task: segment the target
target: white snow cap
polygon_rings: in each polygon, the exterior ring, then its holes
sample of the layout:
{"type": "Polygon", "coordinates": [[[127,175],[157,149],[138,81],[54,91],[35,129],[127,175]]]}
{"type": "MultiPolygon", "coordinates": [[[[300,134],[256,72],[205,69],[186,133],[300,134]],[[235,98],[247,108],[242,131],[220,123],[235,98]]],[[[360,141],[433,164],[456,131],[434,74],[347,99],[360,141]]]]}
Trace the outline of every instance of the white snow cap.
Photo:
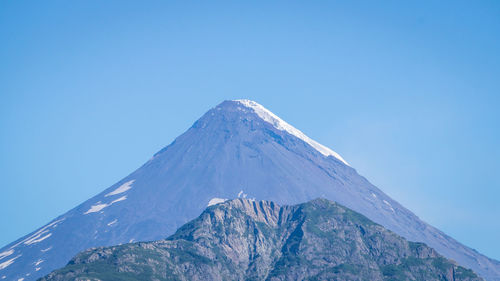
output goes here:
{"type": "Polygon", "coordinates": [[[294,127],[283,120],[261,105],[253,101],[245,99],[242,99],[233,101],[238,102],[244,106],[253,110],[260,118],[269,123],[279,130],[285,131],[297,137],[307,143],[314,148],[319,152],[326,156],[332,156],[336,158],[345,164],[349,166],[349,164],[337,153],[329,148],[324,146],[308,137],[302,132],[294,127]]]}

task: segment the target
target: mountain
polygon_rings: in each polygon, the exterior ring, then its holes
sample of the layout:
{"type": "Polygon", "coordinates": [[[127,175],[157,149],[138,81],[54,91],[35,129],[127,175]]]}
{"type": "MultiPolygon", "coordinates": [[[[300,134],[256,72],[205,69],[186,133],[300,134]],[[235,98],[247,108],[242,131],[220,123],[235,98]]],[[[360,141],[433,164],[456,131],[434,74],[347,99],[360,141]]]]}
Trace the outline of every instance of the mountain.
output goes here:
{"type": "Polygon", "coordinates": [[[443,280],[449,281],[468,280],[483,280],[471,271],[456,265],[422,243],[409,242],[368,219],[364,216],[338,204],[324,199],[318,199],[298,205],[281,207],[272,202],[236,199],[208,208],[196,219],[183,226],[168,239],[155,242],[143,242],[88,250],[78,255],[65,267],[52,273],[40,281],[101,280],[328,280],[443,280]]]}
{"type": "Polygon", "coordinates": [[[309,138],[257,103],[245,100],[223,102],[203,115],[193,126],[169,145],[157,153],[141,167],[114,185],[32,233],[0,249],[0,277],[9,280],[33,280],[63,266],[78,252],[92,247],[116,245],[136,241],[149,241],[162,239],[172,234],[181,226],[201,213],[207,205],[238,197],[273,201],[281,205],[289,205],[301,203],[320,197],[335,201],[363,215],[411,241],[424,242],[444,256],[454,260],[464,267],[470,268],[488,280],[500,280],[500,264],[459,243],[442,232],[424,222],[362,177],[336,153],[309,138]]]}

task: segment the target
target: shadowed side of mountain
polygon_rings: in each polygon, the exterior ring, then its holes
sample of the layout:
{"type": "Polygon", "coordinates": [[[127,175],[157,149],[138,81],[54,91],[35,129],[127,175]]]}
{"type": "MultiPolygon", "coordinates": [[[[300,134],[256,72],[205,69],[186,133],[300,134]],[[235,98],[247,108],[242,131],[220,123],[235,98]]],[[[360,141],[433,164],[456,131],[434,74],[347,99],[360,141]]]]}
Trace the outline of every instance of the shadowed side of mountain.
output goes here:
{"type": "Polygon", "coordinates": [[[273,202],[242,199],[236,199],[208,207],[200,216],[181,227],[176,233],[165,240],[121,245],[112,247],[91,249],[79,254],[65,267],[55,271],[40,280],[45,281],[84,280],[306,280],[482,280],[475,273],[456,264],[438,254],[435,250],[422,243],[409,242],[360,214],[338,204],[324,199],[318,199],[298,205],[281,207],[273,202]]]}

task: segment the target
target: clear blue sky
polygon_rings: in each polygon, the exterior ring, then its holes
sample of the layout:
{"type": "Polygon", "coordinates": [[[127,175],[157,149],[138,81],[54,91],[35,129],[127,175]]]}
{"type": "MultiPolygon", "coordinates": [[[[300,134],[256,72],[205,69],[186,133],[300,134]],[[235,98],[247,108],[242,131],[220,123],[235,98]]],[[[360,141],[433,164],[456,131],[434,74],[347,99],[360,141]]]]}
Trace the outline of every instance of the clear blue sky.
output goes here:
{"type": "Polygon", "coordinates": [[[256,100],[313,138],[337,151],[363,175],[426,221],[438,227],[465,244],[493,258],[500,259],[500,176],[500,1],[271,1],[202,1],[198,2],[184,1],[1,1],[0,9],[0,247],[44,224],[124,177],[183,132],[206,111],[225,99],[246,98],[256,100]]]}

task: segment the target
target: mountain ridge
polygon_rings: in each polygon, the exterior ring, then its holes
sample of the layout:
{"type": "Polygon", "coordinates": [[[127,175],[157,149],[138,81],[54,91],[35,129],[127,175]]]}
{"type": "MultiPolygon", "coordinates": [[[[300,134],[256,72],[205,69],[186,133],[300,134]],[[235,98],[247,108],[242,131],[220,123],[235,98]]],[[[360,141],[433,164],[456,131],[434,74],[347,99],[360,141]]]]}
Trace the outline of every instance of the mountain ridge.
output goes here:
{"type": "Polygon", "coordinates": [[[115,184],[34,232],[0,249],[0,278],[33,280],[65,264],[75,254],[85,249],[98,246],[108,246],[135,241],[157,240],[172,234],[180,226],[199,215],[212,199],[235,198],[239,195],[251,198],[270,200],[283,205],[300,203],[319,197],[327,198],[365,215],[374,221],[410,240],[424,242],[445,256],[453,259],[490,280],[500,280],[500,263],[462,245],[442,232],[422,221],[415,215],[380,190],[338,158],[323,154],[304,140],[261,118],[254,109],[236,101],[225,101],[207,112],[186,131],[139,168],[115,184]]]}
{"type": "Polygon", "coordinates": [[[245,199],[234,199],[208,207],[199,217],[182,226],[173,235],[162,241],[146,242],[88,250],[72,259],[67,266],[48,275],[42,281],[93,280],[282,280],[444,280],[450,281],[469,280],[482,280],[476,274],[443,258],[433,249],[421,243],[409,242],[368,219],[364,216],[334,202],[324,199],[318,199],[292,206],[280,206],[271,201],[260,201],[245,199]]]}

